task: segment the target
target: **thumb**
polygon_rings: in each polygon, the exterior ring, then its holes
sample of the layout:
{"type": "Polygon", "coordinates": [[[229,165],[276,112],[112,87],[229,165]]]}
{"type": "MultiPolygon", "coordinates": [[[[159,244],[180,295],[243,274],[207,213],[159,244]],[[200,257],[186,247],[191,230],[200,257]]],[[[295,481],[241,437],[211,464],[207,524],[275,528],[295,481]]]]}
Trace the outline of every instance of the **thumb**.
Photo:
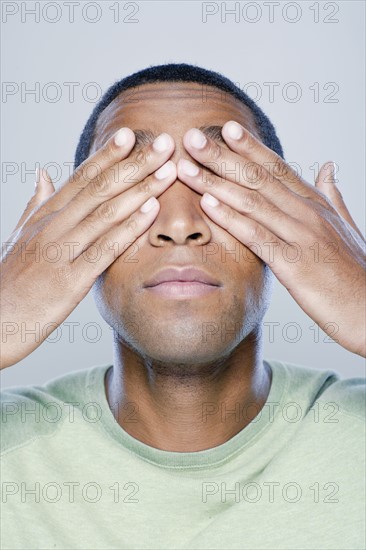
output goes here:
{"type": "Polygon", "coordinates": [[[49,198],[55,191],[55,189],[51,179],[46,169],[36,169],[36,177],[35,188],[34,193],[28,202],[24,211],[18,223],[15,228],[15,231],[19,229],[23,225],[27,219],[31,214],[41,203],[49,198]]]}
{"type": "Polygon", "coordinates": [[[37,198],[37,204],[49,198],[55,191],[55,189],[51,179],[46,169],[37,169],[36,172],[35,193],[35,197],[37,198]]]}
{"type": "Polygon", "coordinates": [[[340,215],[344,219],[356,230],[358,234],[362,236],[361,232],[358,228],[349,211],[344,201],[342,194],[336,184],[336,171],[337,167],[334,161],[329,161],[322,165],[315,182],[315,187],[323,193],[331,202],[334,207],[340,215]]]}

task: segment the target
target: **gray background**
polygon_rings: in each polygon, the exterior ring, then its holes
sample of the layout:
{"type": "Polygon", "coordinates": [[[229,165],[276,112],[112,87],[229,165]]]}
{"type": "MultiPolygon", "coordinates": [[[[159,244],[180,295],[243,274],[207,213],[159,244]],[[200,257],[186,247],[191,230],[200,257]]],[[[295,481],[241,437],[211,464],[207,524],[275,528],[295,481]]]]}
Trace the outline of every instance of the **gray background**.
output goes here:
{"type": "MultiPolygon", "coordinates": [[[[2,212],[1,223],[2,241],[6,241],[33,192],[35,166],[51,164],[49,170],[57,186],[68,177],[79,135],[97,99],[115,80],[150,65],[171,62],[188,62],[221,72],[230,78],[256,100],[275,125],[284,148],[286,160],[297,163],[307,181],[314,182],[314,164],[334,160],[338,165],[339,186],[350,211],[363,232],[365,227],[364,104],[365,81],[364,28],[365,4],[361,1],[330,2],[262,2],[240,2],[236,15],[225,14],[225,10],[235,9],[235,2],[119,2],[119,14],[110,9],[116,2],[81,2],[75,7],[73,23],[68,9],[63,2],[40,2],[39,23],[29,11],[35,8],[35,2],[2,2],[2,79],[3,83],[2,116],[2,212]],[[277,82],[273,99],[269,93],[269,82],[277,82]],[[25,92],[38,87],[37,97],[25,92]],[[204,21],[205,10],[216,11],[204,21]],[[6,17],[5,10],[18,12],[6,17]],[[74,82],[74,97],[69,93],[74,82]],[[275,11],[271,22],[270,7],[275,11]]],[[[66,372],[112,361],[112,332],[101,318],[90,293],[58,330],[37,350],[18,364],[2,372],[2,387],[27,384],[39,384],[66,372]]],[[[319,368],[332,368],[345,377],[364,376],[364,360],[333,342],[324,342],[325,335],[319,330],[318,337],[310,327],[315,324],[298,306],[277,280],[272,303],[265,319],[266,323],[277,323],[273,342],[269,337],[269,324],[265,328],[265,356],[319,368]]]]}

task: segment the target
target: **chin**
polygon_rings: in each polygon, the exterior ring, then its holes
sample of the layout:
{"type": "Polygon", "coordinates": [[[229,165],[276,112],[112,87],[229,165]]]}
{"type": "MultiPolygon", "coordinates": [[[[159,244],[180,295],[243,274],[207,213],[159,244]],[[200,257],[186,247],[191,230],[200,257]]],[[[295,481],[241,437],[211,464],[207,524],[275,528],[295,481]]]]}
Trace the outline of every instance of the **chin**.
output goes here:
{"type": "Polygon", "coordinates": [[[118,336],[119,342],[147,361],[158,362],[173,365],[207,365],[228,357],[243,339],[243,334],[232,332],[225,334],[219,330],[207,331],[204,323],[195,324],[180,322],[165,324],[158,324],[142,323],[140,333],[137,338],[128,330],[129,326],[125,325],[118,330],[118,336]]]}

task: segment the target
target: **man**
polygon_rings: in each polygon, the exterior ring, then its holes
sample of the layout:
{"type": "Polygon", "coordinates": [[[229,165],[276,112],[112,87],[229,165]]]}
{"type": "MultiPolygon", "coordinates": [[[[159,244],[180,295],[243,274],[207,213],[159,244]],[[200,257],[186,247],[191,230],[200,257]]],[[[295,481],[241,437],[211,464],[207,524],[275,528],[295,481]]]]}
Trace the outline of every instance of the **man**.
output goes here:
{"type": "Polygon", "coordinates": [[[2,468],[3,544],[5,548],[232,549],[352,549],[364,547],[364,378],[341,380],[335,372],[263,359],[261,325],[270,300],[274,273],[300,306],[327,333],[348,351],[365,356],[364,283],[364,241],[335,184],[332,163],[324,164],[313,187],[287,166],[273,126],[261,110],[229,80],[210,71],[181,63],[147,68],[113,85],[96,106],[79,140],[73,176],[56,192],[47,173],[41,171],[36,191],[14,232],[3,260],[2,313],[7,338],[3,350],[3,367],[9,367],[31,353],[69,314],[92,287],[101,314],[114,331],[114,363],[73,372],[40,386],[12,388],[3,392],[3,464],[2,468]],[[22,260],[22,245],[43,247],[52,242],[61,253],[58,262],[22,260]],[[41,331],[37,342],[22,337],[17,327],[37,322],[50,330],[41,331]],[[334,243],[337,262],[325,262],[328,242],[334,243]],[[314,243],[318,244],[319,258],[314,258],[314,243]]]}

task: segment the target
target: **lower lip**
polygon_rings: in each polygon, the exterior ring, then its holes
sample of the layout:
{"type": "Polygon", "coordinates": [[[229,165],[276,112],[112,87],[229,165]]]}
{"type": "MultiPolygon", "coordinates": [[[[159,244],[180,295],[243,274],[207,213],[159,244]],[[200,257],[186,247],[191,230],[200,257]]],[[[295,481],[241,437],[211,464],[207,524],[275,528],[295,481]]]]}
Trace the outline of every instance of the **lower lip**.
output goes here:
{"type": "Polygon", "coordinates": [[[218,289],[220,287],[213,285],[211,285],[199,282],[192,282],[172,281],[159,284],[151,287],[147,287],[148,290],[163,297],[172,298],[185,298],[198,297],[206,295],[218,289]]]}

